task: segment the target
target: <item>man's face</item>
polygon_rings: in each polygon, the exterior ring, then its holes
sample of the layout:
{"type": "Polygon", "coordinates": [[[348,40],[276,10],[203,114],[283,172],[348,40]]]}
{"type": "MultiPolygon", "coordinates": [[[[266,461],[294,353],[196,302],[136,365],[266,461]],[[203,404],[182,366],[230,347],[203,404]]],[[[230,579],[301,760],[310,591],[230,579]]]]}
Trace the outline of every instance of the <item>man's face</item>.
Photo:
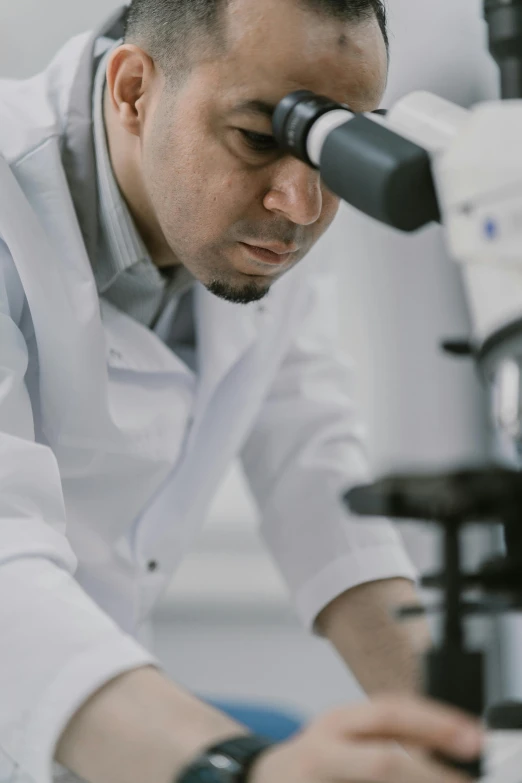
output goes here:
{"type": "Polygon", "coordinates": [[[318,173],[300,161],[277,151],[272,136],[270,115],[261,110],[263,105],[274,106],[289,92],[304,88],[348,104],[355,112],[376,109],[384,91],[387,69],[387,51],[376,19],[351,24],[302,7],[292,0],[230,0],[226,12],[226,51],[197,63],[178,89],[164,83],[139,139],[141,176],[146,195],[163,236],[174,256],[213,292],[232,301],[253,301],[265,295],[272,283],[298,263],[330,225],[338,209],[338,200],[323,184],[318,173]]]}

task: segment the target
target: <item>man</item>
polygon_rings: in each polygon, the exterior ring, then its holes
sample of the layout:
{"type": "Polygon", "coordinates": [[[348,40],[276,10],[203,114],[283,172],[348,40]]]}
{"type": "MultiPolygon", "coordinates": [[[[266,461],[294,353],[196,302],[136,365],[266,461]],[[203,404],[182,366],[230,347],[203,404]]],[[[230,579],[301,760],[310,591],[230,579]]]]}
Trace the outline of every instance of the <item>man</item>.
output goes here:
{"type": "Polygon", "coordinates": [[[416,653],[428,644],[425,626],[397,626],[389,616],[390,606],[414,600],[413,571],[392,528],[383,521],[364,526],[348,518],[340,503],[341,490],[366,478],[342,360],[334,352],[332,314],[335,282],[326,268],[302,259],[331,222],[339,205],[314,171],[278,151],[271,136],[271,113],[281,97],[300,87],[327,94],[359,111],[377,108],[387,79],[385,11],[375,0],[133,0],[122,43],[122,11],[100,34],[72,39],[42,75],[28,81],[0,83],[0,434],[0,580],[2,639],[0,677],[0,767],[6,778],[43,783],[67,770],[94,783],[236,780],[281,781],[460,779],[457,774],[394,751],[394,740],[465,757],[478,753],[479,729],[462,716],[432,706],[389,699],[354,711],[339,710],[319,721],[288,745],[270,750],[234,723],[171,683],[140,639],[147,618],[194,534],[231,459],[239,453],[262,512],[264,536],[281,568],[304,621],[331,640],[369,693],[414,690],[418,680],[416,653]],[[217,765],[204,750],[231,737],[239,737],[233,748],[220,746],[217,765]]]}

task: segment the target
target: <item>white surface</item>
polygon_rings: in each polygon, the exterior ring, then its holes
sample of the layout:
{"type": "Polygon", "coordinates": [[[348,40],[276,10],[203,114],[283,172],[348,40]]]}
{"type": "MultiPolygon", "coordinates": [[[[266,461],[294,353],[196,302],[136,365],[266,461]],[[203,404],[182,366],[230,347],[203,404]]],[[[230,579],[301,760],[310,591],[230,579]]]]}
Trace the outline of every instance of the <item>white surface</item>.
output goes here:
{"type": "Polygon", "coordinates": [[[520,783],[522,772],[522,731],[508,731],[506,732],[494,732],[488,737],[486,774],[481,783],[520,783]]]}

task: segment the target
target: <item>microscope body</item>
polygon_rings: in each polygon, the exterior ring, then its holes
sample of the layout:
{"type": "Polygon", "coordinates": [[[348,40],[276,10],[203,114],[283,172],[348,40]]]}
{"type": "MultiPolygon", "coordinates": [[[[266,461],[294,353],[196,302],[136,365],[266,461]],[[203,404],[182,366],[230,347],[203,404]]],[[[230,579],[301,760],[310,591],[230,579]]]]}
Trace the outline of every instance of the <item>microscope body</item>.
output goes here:
{"type": "MultiPolygon", "coordinates": [[[[521,448],[522,374],[522,159],[518,139],[522,140],[522,100],[484,103],[468,111],[423,91],[406,96],[384,116],[377,114],[355,115],[346,107],[302,90],[285,98],[274,115],[274,132],[279,144],[320,171],[326,185],[351,205],[382,222],[404,231],[413,231],[437,219],[444,225],[451,255],[461,265],[472,325],[469,348],[490,390],[496,426],[513,446],[516,466],[521,448]]],[[[484,654],[467,647],[465,623],[469,614],[522,610],[522,481],[518,471],[494,469],[450,472],[436,476],[410,475],[390,476],[370,486],[352,489],[344,498],[351,511],[366,516],[431,521],[443,526],[443,573],[422,579],[423,586],[442,589],[444,626],[442,643],[425,656],[425,691],[430,696],[481,716],[488,705],[484,689],[484,654]],[[504,523],[507,545],[515,557],[505,557],[497,566],[472,575],[463,573],[459,536],[464,525],[477,521],[504,523]],[[469,587],[484,591],[479,601],[471,602],[466,595],[469,587]],[[491,594],[508,596],[510,601],[496,603],[491,594]]],[[[522,783],[522,704],[510,710],[499,710],[491,723],[487,755],[481,764],[460,765],[467,773],[488,783],[522,783]]],[[[419,611],[415,606],[401,616],[405,619],[419,611]]]]}
{"type": "MultiPolygon", "coordinates": [[[[470,350],[489,393],[492,422],[512,466],[519,467],[522,453],[522,100],[487,102],[466,110],[429,93],[419,92],[404,97],[386,114],[386,127],[428,151],[440,216],[450,256],[460,265],[471,321],[470,350]]],[[[489,730],[486,754],[482,764],[481,779],[482,783],[522,783],[522,705],[514,705],[510,716],[498,709],[489,730]]],[[[512,518],[504,530],[509,552],[519,553],[522,580],[522,496],[502,521],[512,518]]],[[[457,612],[448,620],[461,598],[455,591],[446,593],[445,618],[445,643],[439,653],[450,665],[457,625],[457,612]]],[[[455,659],[455,667],[466,672],[465,657],[473,666],[473,654],[465,649],[465,635],[461,626],[456,648],[463,660],[455,659]]],[[[461,564],[452,560],[451,549],[446,544],[443,559],[447,569],[460,574],[461,564]]],[[[436,673],[427,671],[426,681],[436,699],[447,694],[437,688],[436,673]]],[[[496,498],[492,503],[492,520],[499,503],[496,498]]],[[[451,687],[451,677],[447,677],[446,690],[451,687]]],[[[465,697],[459,706],[466,707],[465,697]]],[[[371,120],[383,123],[380,117],[371,120]]]]}
{"type": "Polygon", "coordinates": [[[471,342],[474,356],[490,395],[493,423],[512,464],[519,464],[522,450],[522,156],[519,151],[522,135],[522,99],[482,103],[468,111],[426,93],[416,93],[404,98],[389,113],[389,127],[425,148],[429,153],[440,213],[450,254],[460,265],[472,326],[471,342]]]}
{"type": "MultiPolygon", "coordinates": [[[[389,111],[385,120],[380,117],[368,118],[420,147],[428,153],[439,213],[451,257],[460,265],[471,322],[470,350],[489,393],[492,418],[497,435],[505,443],[504,454],[509,453],[511,466],[519,467],[522,451],[522,100],[482,103],[467,111],[429,93],[420,92],[406,96],[389,111]]],[[[446,579],[437,585],[446,590],[444,644],[426,657],[426,684],[429,695],[456,703],[467,710],[474,701],[473,680],[478,683],[481,676],[469,672],[478,662],[476,654],[466,649],[462,602],[461,562],[455,556],[456,532],[448,546],[449,530],[447,525],[443,557],[446,579]],[[470,677],[461,694],[449,693],[459,679],[459,671],[463,678],[470,677]],[[456,672],[444,676],[454,665],[456,672]],[[452,581],[450,571],[458,582],[452,581]]],[[[522,705],[514,705],[510,716],[498,709],[492,719],[480,778],[483,783],[522,783],[522,705]]],[[[522,494],[503,517],[509,551],[518,553],[522,581],[522,494]]],[[[417,510],[418,519],[425,517],[422,506],[429,511],[430,502],[426,493],[417,510]]],[[[492,520],[500,506],[498,497],[491,500],[492,520]]],[[[445,514],[432,509],[432,518],[441,520],[445,514]]],[[[410,477],[419,489],[423,477],[410,477]]],[[[477,509],[488,502],[485,496],[477,501],[477,509]]],[[[444,494],[440,487],[433,494],[433,499],[444,494]]],[[[468,486],[468,496],[473,496],[477,488],[468,486]]],[[[390,487],[391,496],[398,490],[390,487]]]]}

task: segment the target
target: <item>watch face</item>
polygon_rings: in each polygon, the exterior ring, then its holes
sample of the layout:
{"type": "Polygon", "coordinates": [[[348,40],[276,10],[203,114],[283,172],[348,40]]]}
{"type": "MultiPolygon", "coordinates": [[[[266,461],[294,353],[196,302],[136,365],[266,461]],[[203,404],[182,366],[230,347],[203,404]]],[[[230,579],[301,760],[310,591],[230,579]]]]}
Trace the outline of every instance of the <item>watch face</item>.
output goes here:
{"type": "Polygon", "coordinates": [[[219,771],[224,773],[229,776],[222,779],[224,780],[235,780],[235,778],[241,771],[241,766],[233,759],[222,754],[211,754],[208,758],[210,764],[219,771]]]}
{"type": "Polygon", "coordinates": [[[211,748],[198,757],[194,762],[185,769],[177,779],[178,783],[239,783],[244,780],[249,769],[259,754],[274,744],[270,739],[253,735],[247,735],[225,741],[211,748]]]}
{"type": "Polygon", "coordinates": [[[237,775],[241,770],[241,766],[235,761],[227,756],[225,756],[221,753],[213,753],[208,759],[214,768],[227,772],[230,775],[237,775]]]}
{"type": "Polygon", "coordinates": [[[240,764],[233,759],[220,753],[210,753],[199,760],[201,761],[193,766],[188,776],[184,779],[186,783],[234,783],[238,780],[242,770],[240,764]]]}

